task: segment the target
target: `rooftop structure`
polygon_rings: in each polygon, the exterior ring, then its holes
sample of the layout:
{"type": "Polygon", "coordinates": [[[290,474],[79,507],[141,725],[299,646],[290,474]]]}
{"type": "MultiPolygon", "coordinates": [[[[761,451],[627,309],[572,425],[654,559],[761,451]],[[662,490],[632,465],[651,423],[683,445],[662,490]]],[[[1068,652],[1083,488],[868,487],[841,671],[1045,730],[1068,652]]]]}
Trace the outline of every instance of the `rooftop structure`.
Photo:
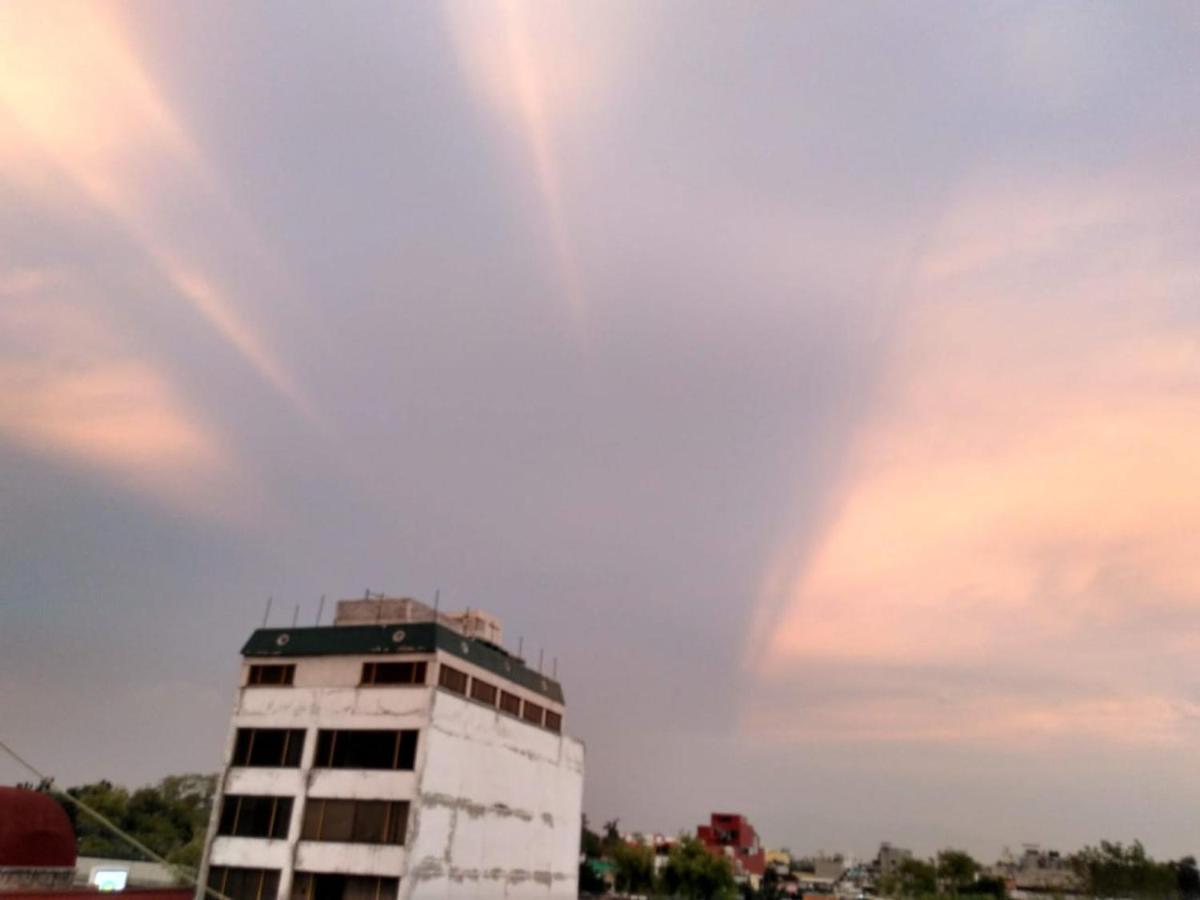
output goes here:
{"type": "Polygon", "coordinates": [[[448,615],[407,597],[340,601],[332,626],[256,629],[244,646],[241,680],[202,871],[207,884],[234,900],[406,900],[410,898],[575,897],[577,886],[583,767],[583,745],[563,734],[564,698],[560,683],[503,648],[500,622],[478,609],[448,615]]]}
{"type": "Polygon", "coordinates": [[[76,857],[74,830],[64,809],[47,793],[16,787],[0,787],[0,891],[31,890],[46,890],[69,887],[73,880],[76,857]]]}

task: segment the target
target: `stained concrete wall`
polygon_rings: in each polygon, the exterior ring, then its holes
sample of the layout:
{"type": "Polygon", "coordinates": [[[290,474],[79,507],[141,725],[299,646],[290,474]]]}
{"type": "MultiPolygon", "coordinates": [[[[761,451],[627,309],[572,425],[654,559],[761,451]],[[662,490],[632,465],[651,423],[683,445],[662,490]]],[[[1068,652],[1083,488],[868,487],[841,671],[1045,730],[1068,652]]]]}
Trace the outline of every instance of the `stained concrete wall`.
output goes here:
{"type": "Polygon", "coordinates": [[[409,830],[407,873],[400,886],[400,900],[431,898],[576,898],[584,761],[582,743],[521,722],[484,706],[442,691],[436,691],[419,764],[420,779],[409,830]]]}

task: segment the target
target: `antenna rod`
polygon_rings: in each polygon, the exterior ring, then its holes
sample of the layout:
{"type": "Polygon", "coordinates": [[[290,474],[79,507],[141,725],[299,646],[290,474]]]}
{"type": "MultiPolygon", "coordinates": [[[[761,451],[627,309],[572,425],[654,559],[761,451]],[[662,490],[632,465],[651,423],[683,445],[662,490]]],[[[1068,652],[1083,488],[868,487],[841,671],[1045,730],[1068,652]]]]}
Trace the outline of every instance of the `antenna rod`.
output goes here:
{"type": "Polygon", "coordinates": [[[557,679],[557,657],[554,657],[552,663],[552,677],[557,679]]]}
{"type": "Polygon", "coordinates": [[[294,607],[294,611],[292,623],[292,627],[295,628],[298,622],[299,608],[298,602],[294,607]]]}
{"type": "Polygon", "coordinates": [[[517,654],[518,658],[523,658],[523,636],[519,637],[517,654]]]}
{"type": "Polygon", "coordinates": [[[326,595],[322,594],[320,600],[315,624],[319,626],[326,598],[326,595]]]}
{"type": "Polygon", "coordinates": [[[542,674],[544,648],[539,648],[538,669],[539,674],[542,674]]]}
{"type": "Polygon", "coordinates": [[[266,627],[268,622],[273,600],[273,596],[269,596],[265,608],[262,627],[266,627]]]}

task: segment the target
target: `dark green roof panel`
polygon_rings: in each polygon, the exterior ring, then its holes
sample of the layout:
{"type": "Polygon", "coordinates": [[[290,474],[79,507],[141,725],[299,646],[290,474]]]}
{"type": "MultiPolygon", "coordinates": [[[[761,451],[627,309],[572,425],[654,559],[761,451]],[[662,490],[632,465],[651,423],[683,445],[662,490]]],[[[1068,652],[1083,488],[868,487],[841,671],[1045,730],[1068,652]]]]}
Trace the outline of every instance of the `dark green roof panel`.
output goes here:
{"type": "Polygon", "coordinates": [[[561,686],[558,682],[531,669],[516,657],[484,641],[467,638],[444,626],[429,622],[398,625],[363,625],[256,629],[242,649],[242,655],[248,657],[294,657],[340,655],[430,653],[439,649],[465,660],[559,703],[564,702],[561,686]]]}

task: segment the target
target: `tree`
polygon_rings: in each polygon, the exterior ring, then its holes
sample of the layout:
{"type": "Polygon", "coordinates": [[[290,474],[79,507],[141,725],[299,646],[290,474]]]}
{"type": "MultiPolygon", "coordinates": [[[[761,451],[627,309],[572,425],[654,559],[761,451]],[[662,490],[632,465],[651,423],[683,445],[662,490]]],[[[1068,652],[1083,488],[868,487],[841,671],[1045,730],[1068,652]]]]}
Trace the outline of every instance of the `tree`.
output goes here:
{"type": "MultiPolygon", "coordinates": [[[[166,777],[155,786],[142,788],[132,793],[105,780],[68,789],[65,794],[85,804],[170,863],[191,869],[198,868],[212,804],[216,781],[216,776],[190,774],[166,777]]],[[[54,794],[71,821],[76,835],[77,851],[80,855],[139,860],[143,855],[126,840],[60,794],[54,794]]]]}
{"type": "Polygon", "coordinates": [[[1169,863],[1157,863],[1147,855],[1139,840],[1127,847],[1118,842],[1102,841],[1099,847],[1086,847],[1072,858],[1074,868],[1083,883],[1086,892],[1094,896],[1142,898],[1157,898],[1174,897],[1179,888],[1179,877],[1176,866],[1169,863]]]}
{"type": "Polygon", "coordinates": [[[979,868],[978,863],[965,851],[953,849],[946,849],[939,852],[937,857],[936,874],[942,888],[955,895],[971,887],[975,881],[979,868]]]}
{"type": "Polygon", "coordinates": [[[601,895],[607,892],[608,885],[596,870],[594,866],[595,860],[587,859],[580,863],[579,872],[578,890],[581,895],[601,895]]]}
{"type": "Polygon", "coordinates": [[[685,836],[671,850],[662,873],[662,887],[669,895],[690,900],[728,900],[736,896],[732,867],[727,859],[710,853],[696,838],[685,836]]]}
{"type": "Polygon", "coordinates": [[[581,852],[585,859],[593,859],[600,858],[603,854],[600,836],[589,828],[586,813],[582,818],[581,841],[581,852]]]}
{"type": "Polygon", "coordinates": [[[601,840],[601,852],[604,857],[611,859],[615,849],[623,843],[622,839],[619,832],[619,819],[614,819],[607,822],[603,825],[604,834],[601,840]]]}
{"type": "Polygon", "coordinates": [[[652,849],[643,843],[631,844],[623,841],[614,850],[611,858],[614,865],[614,888],[621,893],[647,893],[652,891],[654,879],[654,857],[652,849]]]}
{"type": "Polygon", "coordinates": [[[1200,874],[1195,857],[1190,855],[1182,858],[1175,864],[1177,879],[1177,886],[1180,896],[1184,900],[1198,900],[1200,896],[1200,874]]]}
{"type": "Polygon", "coordinates": [[[881,887],[884,894],[908,897],[913,897],[935,894],[937,889],[937,870],[933,862],[913,858],[907,858],[900,862],[894,875],[886,879],[881,887]]]}

